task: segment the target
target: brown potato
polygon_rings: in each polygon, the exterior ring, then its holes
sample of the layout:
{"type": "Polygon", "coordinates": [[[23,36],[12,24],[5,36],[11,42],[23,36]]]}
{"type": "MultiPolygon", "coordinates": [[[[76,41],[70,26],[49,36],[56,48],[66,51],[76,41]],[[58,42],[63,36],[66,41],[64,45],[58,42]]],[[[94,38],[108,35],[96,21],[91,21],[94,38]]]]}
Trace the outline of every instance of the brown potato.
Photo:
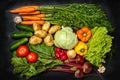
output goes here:
{"type": "Polygon", "coordinates": [[[36,36],[33,36],[29,39],[29,43],[33,45],[38,44],[40,44],[42,42],[42,38],[40,38],[36,36]]]}
{"type": "Polygon", "coordinates": [[[42,28],[38,23],[34,23],[33,26],[33,30],[35,31],[43,29],[42,28]]]}
{"type": "Polygon", "coordinates": [[[45,22],[42,27],[42,31],[43,30],[47,32],[49,30],[50,26],[50,22],[45,22]]]}
{"type": "Polygon", "coordinates": [[[60,25],[55,25],[51,27],[48,32],[51,34],[53,34],[59,30],[61,29],[60,25]]]}
{"type": "Polygon", "coordinates": [[[52,41],[44,44],[48,45],[46,46],[53,46],[54,42],[52,41]]]}
{"type": "Polygon", "coordinates": [[[42,30],[38,30],[34,32],[34,35],[39,37],[42,38],[46,37],[47,33],[46,31],[42,30]]]}
{"type": "Polygon", "coordinates": [[[54,42],[53,41],[53,36],[50,34],[48,34],[44,39],[45,44],[49,46],[52,46],[54,42]]]}

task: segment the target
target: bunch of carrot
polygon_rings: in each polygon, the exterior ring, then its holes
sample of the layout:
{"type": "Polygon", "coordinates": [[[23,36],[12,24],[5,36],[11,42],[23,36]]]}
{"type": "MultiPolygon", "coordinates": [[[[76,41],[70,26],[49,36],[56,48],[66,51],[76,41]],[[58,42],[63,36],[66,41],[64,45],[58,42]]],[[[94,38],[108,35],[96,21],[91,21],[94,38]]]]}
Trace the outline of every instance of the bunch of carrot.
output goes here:
{"type": "Polygon", "coordinates": [[[26,25],[34,25],[32,24],[36,22],[39,23],[41,25],[45,24],[44,23],[44,19],[43,21],[41,18],[45,18],[46,16],[46,14],[39,12],[41,11],[36,10],[36,8],[40,7],[36,5],[27,5],[29,6],[24,6],[17,8],[16,8],[12,10],[9,11],[12,13],[17,14],[21,16],[23,21],[22,20],[21,24],[26,25]]]}

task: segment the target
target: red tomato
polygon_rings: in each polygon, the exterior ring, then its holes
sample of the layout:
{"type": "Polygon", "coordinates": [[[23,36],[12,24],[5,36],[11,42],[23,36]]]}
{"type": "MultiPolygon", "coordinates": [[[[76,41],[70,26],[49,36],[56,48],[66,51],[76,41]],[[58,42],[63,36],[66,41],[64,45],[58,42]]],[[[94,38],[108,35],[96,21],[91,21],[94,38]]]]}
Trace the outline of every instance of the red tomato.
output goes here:
{"type": "Polygon", "coordinates": [[[25,45],[22,45],[18,47],[16,51],[16,52],[19,57],[23,57],[27,56],[29,52],[29,48],[25,45]]]}
{"type": "Polygon", "coordinates": [[[26,57],[27,61],[31,63],[33,63],[37,61],[38,59],[38,55],[34,52],[30,52],[26,57]]]}

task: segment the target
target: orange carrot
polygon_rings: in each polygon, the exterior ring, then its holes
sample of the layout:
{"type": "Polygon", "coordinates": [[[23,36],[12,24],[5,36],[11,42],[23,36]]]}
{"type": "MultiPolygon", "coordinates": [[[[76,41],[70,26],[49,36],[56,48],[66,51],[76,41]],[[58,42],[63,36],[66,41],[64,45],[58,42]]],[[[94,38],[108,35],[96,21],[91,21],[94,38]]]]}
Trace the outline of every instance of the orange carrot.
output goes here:
{"type": "Polygon", "coordinates": [[[34,22],[35,24],[35,22],[41,25],[45,24],[44,23],[44,21],[42,20],[38,20],[40,21],[22,21],[21,24],[26,25],[33,25],[34,22]]]}
{"type": "Polygon", "coordinates": [[[37,20],[41,20],[41,18],[34,16],[22,16],[22,18],[24,21],[27,20],[33,20],[31,21],[37,20]]]}
{"type": "Polygon", "coordinates": [[[11,13],[27,13],[34,12],[36,10],[33,8],[24,8],[20,9],[10,10],[11,13]]]}
{"type": "Polygon", "coordinates": [[[21,10],[25,10],[38,8],[40,6],[32,5],[34,6],[31,5],[29,6],[23,6],[9,11],[12,13],[18,13],[20,11],[21,13],[21,10]]]}
{"type": "Polygon", "coordinates": [[[40,11],[33,11],[35,12],[25,13],[19,13],[19,15],[39,15],[40,13],[40,11]]]}
{"type": "Polygon", "coordinates": [[[35,15],[36,16],[40,18],[45,18],[46,16],[46,14],[42,13],[43,14],[35,15]]]}

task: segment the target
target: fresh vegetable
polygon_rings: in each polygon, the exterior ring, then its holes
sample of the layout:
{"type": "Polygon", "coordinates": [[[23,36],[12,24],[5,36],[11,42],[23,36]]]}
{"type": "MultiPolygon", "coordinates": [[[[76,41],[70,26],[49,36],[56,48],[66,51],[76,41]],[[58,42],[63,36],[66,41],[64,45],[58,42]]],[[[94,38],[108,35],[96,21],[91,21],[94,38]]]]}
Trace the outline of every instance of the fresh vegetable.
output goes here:
{"type": "Polygon", "coordinates": [[[53,25],[55,26],[51,26],[48,32],[49,34],[53,34],[59,30],[61,29],[60,25],[53,25]]]}
{"type": "Polygon", "coordinates": [[[46,16],[50,16],[49,15],[42,13],[38,15],[34,15],[37,17],[41,18],[45,18],[46,16]]]}
{"type": "Polygon", "coordinates": [[[38,30],[34,32],[34,35],[41,38],[45,38],[47,36],[47,32],[43,30],[38,30]]]}
{"type": "Polygon", "coordinates": [[[46,31],[46,33],[49,29],[51,25],[50,22],[45,22],[42,26],[42,30],[46,31]]]}
{"type": "Polygon", "coordinates": [[[27,61],[31,63],[33,63],[37,61],[38,59],[38,55],[34,52],[30,52],[26,57],[27,61]]]}
{"type": "Polygon", "coordinates": [[[30,36],[29,43],[33,45],[40,44],[42,42],[42,38],[36,36],[32,36],[31,38],[30,36]]]}
{"type": "Polygon", "coordinates": [[[87,44],[89,48],[87,52],[88,53],[84,55],[86,56],[84,56],[86,60],[87,60],[93,65],[99,67],[103,65],[103,63],[105,63],[106,54],[110,52],[111,50],[112,43],[113,37],[107,34],[108,32],[107,28],[105,27],[96,27],[92,29],[92,36],[88,43],[87,44]]]}
{"type": "Polygon", "coordinates": [[[83,65],[83,72],[86,73],[90,73],[92,70],[92,66],[89,62],[85,62],[83,65]]]}
{"type": "Polygon", "coordinates": [[[14,39],[22,38],[29,37],[33,36],[33,33],[32,32],[24,31],[16,31],[12,33],[11,33],[10,37],[14,39]]]}
{"type": "Polygon", "coordinates": [[[16,51],[16,52],[19,57],[23,57],[27,56],[29,52],[29,48],[25,45],[22,45],[18,47],[16,51]]]}
{"type": "Polygon", "coordinates": [[[75,58],[76,56],[76,54],[74,50],[75,49],[71,49],[67,51],[67,57],[70,58],[75,58]]]}
{"type": "Polygon", "coordinates": [[[40,11],[35,11],[34,12],[26,13],[28,12],[23,12],[17,13],[22,16],[25,15],[39,15],[40,13],[40,11]]]}
{"type": "Polygon", "coordinates": [[[28,38],[23,38],[21,39],[16,41],[11,44],[9,48],[10,50],[11,51],[12,51],[18,48],[19,46],[24,44],[28,42],[28,38]]]}
{"type": "Polygon", "coordinates": [[[54,42],[55,46],[65,49],[73,49],[71,48],[75,47],[76,43],[77,45],[78,40],[76,35],[70,27],[66,27],[64,28],[63,28],[55,33],[54,38],[54,42]]]}
{"type": "Polygon", "coordinates": [[[9,12],[14,13],[27,13],[34,12],[36,10],[33,8],[24,8],[26,9],[21,8],[21,9],[12,10],[9,12]]]}
{"type": "Polygon", "coordinates": [[[34,32],[34,31],[32,26],[27,26],[19,24],[17,24],[16,27],[20,30],[27,31],[34,32]]]}
{"type": "Polygon", "coordinates": [[[31,20],[29,21],[41,20],[41,18],[34,16],[22,16],[22,18],[24,21],[28,21],[31,20]]]}
{"type": "Polygon", "coordinates": [[[83,43],[85,42],[79,41],[77,45],[76,45],[74,49],[75,49],[75,52],[81,56],[85,55],[87,52],[88,48],[87,44],[83,43]]]}
{"type": "Polygon", "coordinates": [[[81,28],[82,29],[77,30],[76,35],[77,33],[77,36],[81,41],[86,42],[91,38],[92,34],[92,31],[87,27],[85,26],[81,28]]]}
{"type": "MultiPolygon", "coordinates": [[[[16,74],[20,74],[21,77],[26,77],[24,78],[28,79],[41,73],[48,70],[49,69],[55,67],[55,66],[63,64],[63,62],[61,60],[57,59],[54,58],[54,46],[46,46],[43,42],[42,44],[36,45],[28,45],[30,50],[30,53],[28,55],[34,52],[37,54],[38,58],[34,57],[35,58],[34,59],[29,57],[30,61],[32,60],[33,61],[36,59],[38,60],[36,62],[29,62],[28,61],[26,57],[18,57],[16,54],[16,50],[13,54],[13,56],[11,60],[12,61],[11,63],[13,64],[14,68],[13,72],[16,74]]],[[[34,54],[30,56],[35,56],[34,54]]]]}
{"type": "Polygon", "coordinates": [[[14,22],[17,24],[21,23],[22,22],[22,18],[19,16],[15,16],[14,18],[14,22]]]}
{"type": "Polygon", "coordinates": [[[48,34],[44,39],[44,43],[48,46],[53,46],[54,42],[53,40],[53,36],[50,34],[48,34]]]}
{"type": "Polygon", "coordinates": [[[43,41],[41,44],[33,45],[29,45],[30,51],[32,51],[38,53],[39,53],[39,57],[42,58],[48,58],[55,57],[55,55],[54,46],[47,46],[43,41]]]}
{"type": "Polygon", "coordinates": [[[20,7],[9,11],[12,13],[27,13],[34,12],[36,7],[37,8],[40,6],[23,6],[25,7],[20,7]]]}
{"type": "Polygon", "coordinates": [[[35,22],[34,24],[33,22],[33,30],[35,31],[43,29],[42,28],[39,23],[35,22]]]}
{"type": "MultiPolygon", "coordinates": [[[[58,65],[62,64],[61,60],[55,59],[56,60],[51,59],[47,59],[41,58],[43,59],[40,58],[34,63],[28,63],[26,58],[25,57],[21,58],[16,56],[15,54],[12,58],[12,63],[14,67],[14,71],[13,69],[15,75],[16,74],[20,74],[21,77],[25,77],[26,79],[30,79],[30,78],[39,74],[45,71],[46,71],[51,68],[56,67],[54,66],[58,65]]],[[[39,55],[37,56],[39,57],[39,55]]]]}
{"type": "Polygon", "coordinates": [[[85,61],[84,57],[79,55],[77,55],[76,58],[76,63],[81,64],[83,64],[85,61]]]}
{"type": "Polygon", "coordinates": [[[77,56],[74,58],[68,58],[68,62],[70,63],[74,63],[83,65],[83,64],[85,61],[84,57],[79,55],[75,55],[77,56]]]}
{"type": "Polygon", "coordinates": [[[26,25],[33,25],[34,22],[35,24],[35,22],[41,25],[45,24],[44,23],[44,21],[42,20],[35,21],[31,20],[33,21],[22,21],[21,24],[26,25]]]}
{"type": "MultiPolygon", "coordinates": [[[[40,6],[34,5],[28,5],[26,6],[27,5],[20,7],[13,9],[14,10],[17,10],[29,8],[38,8],[40,6]]],[[[11,11],[12,11],[12,10],[11,10],[11,11]]]]}
{"type": "Polygon", "coordinates": [[[100,5],[92,4],[85,4],[87,3],[79,4],[76,3],[72,4],[61,5],[55,6],[56,5],[51,6],[41,6],[35,10],[39,10],[45,12],[43,13],[48,13],[52,15],[50,16],[42,19],[46,20],[44,21],[48,21],[52,24],[58,24],[62,26],[67,27],[69,26],[70,27],[74,30],[75,30],[75,31],[79,29],[83,26],[89,26],[90,30],[91,29],[97,26],[99,27],[101,26],[105,26],[108,30],[108,31],[112,32],[114,30],[111,24],[104,11],[102,10],[100,5]]]}
{"type": "Polygon", "coordinates": [[[59,58],[60,60],[65,61],[67,58],[67,51],[58,47],[56,47],[55,50],[55,54],[56,58],[59,58]]]}
{"type": "Polygon", "coordinates": [[[81,70],[76,70],[74,74],[76,78],[82,78],[84,75],[83,71],[81,70]]]}

